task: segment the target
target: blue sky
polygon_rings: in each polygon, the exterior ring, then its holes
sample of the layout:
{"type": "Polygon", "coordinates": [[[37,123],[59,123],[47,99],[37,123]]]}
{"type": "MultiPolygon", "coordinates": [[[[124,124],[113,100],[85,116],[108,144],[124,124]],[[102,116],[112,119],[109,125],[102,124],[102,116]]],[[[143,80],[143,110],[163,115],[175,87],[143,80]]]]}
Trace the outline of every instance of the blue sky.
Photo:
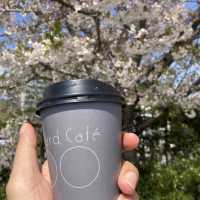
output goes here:
{"type": "Polygon", "coordinates": [[[198,6],[198,5],[195,0],[190,0],[186,3],[185,4],[186,8],[187,8],[191,10],[196,10],[198,6]]]}

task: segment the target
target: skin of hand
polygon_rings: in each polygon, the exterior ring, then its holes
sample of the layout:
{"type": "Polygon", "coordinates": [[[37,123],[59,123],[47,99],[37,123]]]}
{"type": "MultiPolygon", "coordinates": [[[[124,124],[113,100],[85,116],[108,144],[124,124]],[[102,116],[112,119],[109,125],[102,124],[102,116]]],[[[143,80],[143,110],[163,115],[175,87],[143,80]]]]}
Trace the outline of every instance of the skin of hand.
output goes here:
{"type": "MultiPolygon", "coordinates": [[[[36,148],[37,142],[36,132],[30,123],[24,123],[21,128],[19,132],[19,138],[16,150],[16,152],[9,180],[6,187],[7,200],[53,200],[53,197],[51,183],[49,172],[48,162],[46,160],[40,169],[38,164],[36,148]]],[[[135,190],[139,177],[139,173],[137,169],[134,165],[127,161],[125,161],[121,169],[120,173],[118,177],[118,186],[121,192],[117,200],[138,200],[139,198],[135,190]]],[[[139,141],[138,137],[133,133],[123,132],[123,140],[122,142],[124,151],[129,151],[138,147],[139,141]]]]}

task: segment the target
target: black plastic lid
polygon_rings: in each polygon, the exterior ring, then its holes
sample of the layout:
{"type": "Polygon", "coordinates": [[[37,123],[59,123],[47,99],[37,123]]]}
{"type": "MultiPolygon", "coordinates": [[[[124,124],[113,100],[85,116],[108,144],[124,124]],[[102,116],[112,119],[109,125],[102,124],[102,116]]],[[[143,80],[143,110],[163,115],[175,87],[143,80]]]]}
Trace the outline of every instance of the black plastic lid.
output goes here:
{"type": "Polygon", "coordinates": [[[68,103],[89,102],[94,101],[113,102],[125,105],[125,103],[124,98],[120,95],[118,91],[110,85],[95,79],[78,79],[76,80],[66,80],[61,82],[55,83],[47,87],[44,92],[43,99],[42,101],[37,104],[37,109],[36,113],[39,115],[41,110],[50,107],[58,105],[60,105],[68,103]]]}

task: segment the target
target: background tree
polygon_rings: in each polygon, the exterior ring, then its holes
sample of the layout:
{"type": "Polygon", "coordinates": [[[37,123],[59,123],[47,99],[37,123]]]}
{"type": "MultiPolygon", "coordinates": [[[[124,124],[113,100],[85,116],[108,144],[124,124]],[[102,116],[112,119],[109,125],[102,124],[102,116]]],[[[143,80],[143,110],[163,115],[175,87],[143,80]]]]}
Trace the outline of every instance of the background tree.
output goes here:
{"type": "Polygon", "coordinates": [[[1,93],[0,106],[1,111],[0,118],[0,135],[7,139],[6,144],[1,147],[0,174],[2,186],[7,178],[13,156],[17,133],[20,125],[25,120],[30,120],[40,132],[40,125],[35,114],[36,104],[41,97],[44,87],[51,83],[65,79],[82,78],[95,78],[108,82],[114,86],[126,97],[127,107],[124,111],[123,129],[134,131],[140,136],[141,144],[137,152],[125,154],[126,158],[132,160],[139,166],[141,173],[141,183],[139,187],[141,199],[182,199],[198,199],[200,194],[200,165],[199,161],[200,143],[199,129],[200,115],[199,103],[200,97],[200,55],[199,51],[200,39],[200,1],[187,2],[178,0],[114,0],[81,0],[74,1],[60,0],[23,0],[15,1],[9,0],[0,2],[0,67],[0,89],[1,93]]]}

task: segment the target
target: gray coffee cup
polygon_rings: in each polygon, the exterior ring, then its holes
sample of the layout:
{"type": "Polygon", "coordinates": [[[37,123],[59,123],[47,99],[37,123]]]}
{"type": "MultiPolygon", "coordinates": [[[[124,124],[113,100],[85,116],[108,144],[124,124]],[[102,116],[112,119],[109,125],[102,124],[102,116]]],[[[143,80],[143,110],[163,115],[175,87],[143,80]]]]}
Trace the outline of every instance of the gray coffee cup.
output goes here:
{"type": "Polygon", "coordinates": [[[59,200],[116,200],[119,194],[117,183],[117,178],[121,165],[121,135],[122,107],[124,104],[124,100],[116,90],[111,86],[98,80],[90,79],[80,79],[78,80],[68,80],[50,85],[45,91],[43,100],[37,105],[37,113],[41,118],[46,151],[50,169],[54,199],[59,200]]]}

